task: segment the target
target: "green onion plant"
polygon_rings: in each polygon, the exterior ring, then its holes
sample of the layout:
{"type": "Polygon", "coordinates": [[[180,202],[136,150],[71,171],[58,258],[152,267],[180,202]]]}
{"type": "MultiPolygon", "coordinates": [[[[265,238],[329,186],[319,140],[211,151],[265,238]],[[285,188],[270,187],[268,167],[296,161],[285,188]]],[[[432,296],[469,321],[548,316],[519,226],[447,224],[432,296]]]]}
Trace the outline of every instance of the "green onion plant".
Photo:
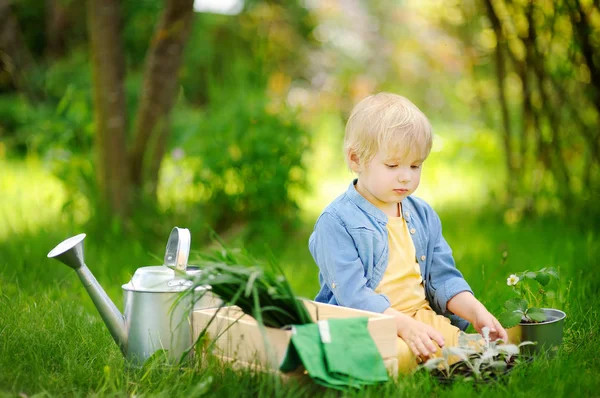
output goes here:
{"type": "Polygon", "coordinates": [[[209,291],[218,296],[223,302],[222,306],[237,306],[245,313],[256,319],[261,326],[280,328],[295,324],[299,325],[313,322],[311,317],[302,300],[296,297],[280,266],[273,260],[269,262],[269,268],[263,266],[245,251],[238,249],[229,249],[221,244],[220,248],[210,253],[201,253],[198,263],[202,271],[193,279],[193,286],[184,294],[191,294],[198,287],[210,287],[205,290],[198,289],[202,293],[194,295],[194,300],[200,300],[203,294],[209,291]]]}

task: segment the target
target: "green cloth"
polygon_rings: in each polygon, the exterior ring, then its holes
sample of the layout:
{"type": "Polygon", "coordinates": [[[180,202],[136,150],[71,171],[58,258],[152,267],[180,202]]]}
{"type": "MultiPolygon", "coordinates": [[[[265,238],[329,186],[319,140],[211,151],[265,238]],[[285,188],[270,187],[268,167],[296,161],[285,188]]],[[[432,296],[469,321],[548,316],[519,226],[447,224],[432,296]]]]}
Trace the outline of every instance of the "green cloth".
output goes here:
{"type": "Polygon", "coordinates": [[[309,375],[317,383],[325,386],[343,390],[349,387],[359,388],[364,385],[368,385],[388,381],[388,375],[382,358],[367,328],[368,318],[364,317],[322,320],[315,324],[296,325],[292,327],[292,337],[285,356],[279,369],[283,372],[290,372],[295,370],[303,364],[309,375]]]}

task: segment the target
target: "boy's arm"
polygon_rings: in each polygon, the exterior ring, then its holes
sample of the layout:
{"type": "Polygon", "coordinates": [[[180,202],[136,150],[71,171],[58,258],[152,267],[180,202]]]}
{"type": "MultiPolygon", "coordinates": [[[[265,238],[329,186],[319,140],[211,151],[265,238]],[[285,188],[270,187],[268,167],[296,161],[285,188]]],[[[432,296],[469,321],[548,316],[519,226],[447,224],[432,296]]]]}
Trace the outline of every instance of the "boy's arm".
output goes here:
{"type": "Polygon", "coordinates": [[[447,305],[448,310],[472,323],[477,332],[481,333],[482,328],[486,326],[490,328],[490,337],[493,341],[499,338],[506,342],[508,341],[508,336],[506,331],[492,314],[486,309],[484,305],[469,292],[461,292],[450,299],[447,305]]]}
{"type": "Polygon", "coordinates": [[[367,280],[365,276],[364,266],[359,256],[352,237],[339,219],[335,215],[328,213],[323,213],[317,222],[309,243],[309,247],[315,261],[319,268],[324,280],[328,287],[333,293],[338,304],[342,306],[382,313],[390,306],[389,300],[385,295],[379,294],[367,286],[367,280]]]}
{"type": "Polygon", "coordinates": [[[473,293],[469,285],[464,278],[462,274],[456,267],[451,248],[446,241],[442,234],[441,220],[434,210],[430,208],[431,215],[429,229],[430,227],[430,245],[434,245],[430,253],[432,260],[429,272],[430,282],[433,295],[434,305],[439,309],[440,313],[447,314],[450,309],[446,306],[450,300],[457,295],[464,292],[468,292],[472,295],[473,293]]]}
{"type": "Polygon", "coordinates": [[[494,340],[498,338],[507,341],[507,333],[498,321],[475,297],[470,287],[456,267],[451,249],[442,234],[441,220],[435,211],[431,210],[433,215],[431,228],[434,233],[435,245],[433,249],[433,255],[431,269],[431,280],[435,293],[435,300],[442,313],[450,312],[471,323],[478,332],[485,326],[490,327],[490,337],[494,340]]]}

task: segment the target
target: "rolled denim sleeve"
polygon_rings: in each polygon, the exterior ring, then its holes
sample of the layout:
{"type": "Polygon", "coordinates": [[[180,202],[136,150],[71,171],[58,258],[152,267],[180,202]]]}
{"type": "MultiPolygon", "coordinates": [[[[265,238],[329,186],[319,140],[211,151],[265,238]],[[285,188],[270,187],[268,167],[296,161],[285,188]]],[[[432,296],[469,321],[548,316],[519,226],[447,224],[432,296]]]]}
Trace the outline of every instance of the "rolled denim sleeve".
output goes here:
{"type": "Polygon", "coordinates": [[[442,234],[441,222],[438,215],[432,210],[433,215],[431,228],[432,234],[431,238],[434,239],[432,258],[432,262],[430,270],[430,283],[435,291],[434,296],[434,305],[438,307],[440,313],[448,315],[452,313],[447,308],[448,301],[461,292],[467,291],[473,294],[472,290],[460,271],[456,267],[451,248],[450,247],[442,234]]]}
{"type": "Polygon", "coordinates": [[[334,213],[323,213],[317,221],[309,246],[312,255],[321,272],[322,280],[333,294],[338,304],[342,306],[381,313],[387,309],[390,305],[389,299],[384,294],[379,294],[367,286],[367,280],[364,266],[360,258],[352,237],[342,222],[334,213]]]}

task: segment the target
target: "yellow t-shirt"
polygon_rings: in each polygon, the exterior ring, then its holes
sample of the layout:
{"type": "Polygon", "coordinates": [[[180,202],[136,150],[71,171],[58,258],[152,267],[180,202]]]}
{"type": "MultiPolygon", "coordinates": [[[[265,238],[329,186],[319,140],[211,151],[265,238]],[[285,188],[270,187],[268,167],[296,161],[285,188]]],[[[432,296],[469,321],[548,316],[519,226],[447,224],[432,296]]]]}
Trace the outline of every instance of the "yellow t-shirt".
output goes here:
{"type": "MultiPolygon", "coordinates": [[[[390,299],[391,307],[408,315],[419,321],[429,325],[441,333],[447,346],[456,346],[458,342],[459,329],[451,324],[449,319],[434,312],[425,298],[425,293],[419,266],[416,257],[416,251],[406,222],[403,217],[389,217],[387,226],[388,232],[389,254],[388,265],[381,282],[374,290],[378,293],[383,293],[390,299]]],[[[418,366],[415,355],[403,339],[398,336],[398,369],[400,373],[410,373],[418,366]]],[[[439,349],[433,356],[441,356],[443,352],[439,349]]]]}
{"type": "Polygon", "coordinates": [[[401,215],[400,217],[389,217],[387,227],[388,231],[389,253],[388,265],[381,281],[375,290],[378,293],[383,293],[390,299],[391,307],[413,317],[419,309],[425,308],[430,309],[429,305],[426,299],[419,265],[416,260],[416,251],[405,220],[401,215]]]}

